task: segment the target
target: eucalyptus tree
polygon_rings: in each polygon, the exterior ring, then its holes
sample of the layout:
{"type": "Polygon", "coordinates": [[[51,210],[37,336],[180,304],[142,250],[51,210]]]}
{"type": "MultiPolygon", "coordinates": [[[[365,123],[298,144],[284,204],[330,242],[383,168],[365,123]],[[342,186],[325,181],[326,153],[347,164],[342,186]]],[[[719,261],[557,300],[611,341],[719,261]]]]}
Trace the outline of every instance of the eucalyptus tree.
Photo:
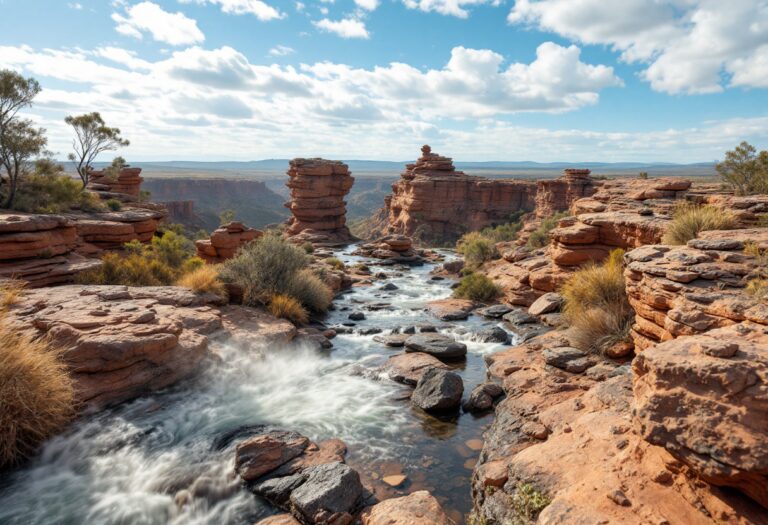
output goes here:
{"type": "Polygon", "coordinates": [[[76,170],[85,189],[89,181],[93,163],[98,155],[106,151],[111,151],[131,144],[128,140],[122,138],[120,128],[108,127],[98,111],[81,115],[65,117],[65,122],[74,128],[75,134],[73,141],[74,152],[68,155],[69,160],[76,163],[76,170]]]}

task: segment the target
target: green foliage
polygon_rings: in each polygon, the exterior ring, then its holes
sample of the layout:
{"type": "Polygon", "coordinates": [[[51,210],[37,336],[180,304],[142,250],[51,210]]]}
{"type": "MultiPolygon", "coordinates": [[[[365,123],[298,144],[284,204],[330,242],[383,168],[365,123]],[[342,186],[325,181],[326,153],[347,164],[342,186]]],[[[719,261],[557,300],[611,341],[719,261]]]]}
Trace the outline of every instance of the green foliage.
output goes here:
{"type": "Polygon", "coordinates": [[[140,202],[147,202],[151,200],[151,192],[147,190],[141,190],[139,191],[138,200],[140,202]]]}
{"type": "Polygon", "coordinates": [[[648,172],[642,171],[643,172],[639,172],[638,177],[640,179],[648,179],[649,177],[648,172]]]}
{"type": "Polygon", "coordinates": [[[232,209],[228,209],[223,211],[219,214],[220,225],[223,226],[232,222],[235,220],[235,213],[232,209]]]}
{"type": "Polygon", "coordinates": [[[221,276],[225,281],[239,286],[243,291],[244,303],[250,305],[268,304],[274,295],[288,295],[300,302],[307,309],[320,312],[327,310],[332,298],[332,291],[307,267],[311,259],[301,248],[289,243],[277,232],[268,232],[264,236],[242,248],[234,258],[228,260],[222,265],[221,276]]]}
{"type": "Polygon", "coordinates": [[[481,234],[495,243],[512,241],[516,239],[518,234],[522,228],[522,223],[518,221],[503,224],[493,227],[489,227],[481,230],[481,234]]]}
{"type": "Polygon", "coordinates": [[[730,211],[710,205],[700,205],[684,203],[676,207],[672,220],[662,240],[663,244],[684,245],[690,240],[695,239],[701,231],[716,230],[727,230],[735,228],[737,224],[736,218],[730,211]]]}
{"type": "Polygon", "coordinates": [[[500,295],[501,291],[499,287],[490,279],[484,275],[479,273],[470,273],[462,278],[458,286],[454,291],[453,295],[458,298],[462,298],[485,302],[491,301],[500,295]]]}
{"type": "Polygon", "coordinates": [[[476,268],[485,262],[498,256],[493,241],[479,232],[470,232],[462,236],[459,240],[456,246],[457,251],[464,256],[464,260],[469,267],[476,268]]]}
{"type": "Polygon", "coordinates": [[[117,284],[133,286],[156,286],[173,284],[184,275],[200,268],[206,263],[194,255],[192,242],[173,231],[167,230],[160,236],[154,237],[150,244],[143,244],[135,240],[123,245],[124,253],[107,253],[103,255],[101,267],[81,274],[78,281],[87,284],[117,284]]]}
{"type": "Polygon", "coordinates": [[[73,210],[98,211],[103,209],[103,204],[97,196],[90,192],[84,192],[79,182],[65,174],[62,166],[48,159],[40,159],[35,164],[34,171],[20,181],[12,209],[33,213],[63,213],[73,210]]]}
{"type": "Polygon", "coordinates": [[[124,158],[120,156],[114,158],[110,166],[104,169],[104,177],[112,181],[116,181],[118,178],[122,169],[127,166],[127,164],[124,158]]]}
{"type": "Polygon", "coordinates": [[[118,200],[113,198],[106,201],[105,200],[105,204],[109,210],[114,211],[120,211],[122,208],[122,203],[118,200]]]}
{"type": "Polygon", "coordinates": [[[511,521],[511,525],[531,525],[535,523],[541,511],[551,503],[551,499],[544,494],[531,484],[523,482],[517,482],[514,493],[510,498],[514,515],[511,521]]]}
{"type": "Polygon", "coordinates": [[[755,147],[743,140],[734,150],[727,151],[724,160],[716,165],[716,170],[726,184],[730,185],[737,195],[745,195],[763,193],[768,193],[768,151],[762,151],[758,154],[755,147]]]}
{"type": "Polygon", "coordinates": [[[549,232],[556,227],[558,222],[565,217],[569,216],[568,212],[559,212],[550,217],[543,219],[539,227],[535,231],[531,232],[526,245],[531,248],[541,248],[545,246],[549,243],[549,232]]]}
{"type": "MultiPolygon", "coordinates": [[[[68,159],[76,163],[76,170],[82,181],[82,186],[85,187],[89,181],[93,163],[98,155],[106,151],[111,151],[130,145],[129,141],[121,137],[120,128],[108,127],[98,111],[77,116],[67,116],[64,122],[72,127],[75,133],[75,138],[73,142],[74,152],[68,155],[68,159]]],[[[116,160],[124,160],[120,156],[116,160]]]]}
{"type": "Polygon", "coordinates": [[[626,296],[623,261],[624,250],[617,249],[612,251],[607,259],[600,265],[590,264],[576,271],[563,286],[560,291],[565,301],[563,312],[570,326],[569,337],[574,346],[587,352],[602,353],[617,342],[628,340],[629,330],[633,316],[633,312],[626,296]]]}
{"type": "Polygon", "coordinates": [[[314,247],[311,242],[307,241],[301,245],[301,248],[308,254],[312,254],[314,251],[314,247]]]}
{"type": "Polygon", "coordinates": [[[768,228],[768,213],[757,214],[757,221],[756,226],[762,228],[768,228]]]}
{"type": "Polygon", "coordinates": [[[325,263],[337,270],[343,270],[345,269],[345,265],[341,260],[336,257],[330,257],[325,259],[325,263]]]}

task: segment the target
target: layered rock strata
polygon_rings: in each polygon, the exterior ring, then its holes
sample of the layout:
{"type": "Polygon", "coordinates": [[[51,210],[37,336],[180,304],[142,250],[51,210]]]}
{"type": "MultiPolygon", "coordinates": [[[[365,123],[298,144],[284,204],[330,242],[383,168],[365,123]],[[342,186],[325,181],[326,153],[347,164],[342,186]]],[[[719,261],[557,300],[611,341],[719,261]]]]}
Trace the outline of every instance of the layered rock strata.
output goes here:
{"type": "Polygon", "coordinates": [[[411,264],[423,262],[423,258],[418,251],[413,248],[413,242],[411,238],[403,235],[387,235],[373,242],[360,245],[354,254],[362,256],[385,260],[390,263],[398,263],[411,264]]]}
{"type": "Polygon", "coordinates": [[[701,232],[699,239],[689,241],[687,246],[674,247],[659,245],[647,245],[626,254],[627,267],[625,271],[627,295],[636,314],[632,334],[636,348],[643,349],[681,336],[700,334],[709,330],[739,323],[746,320],[768,325],[768,306],[744,293],[746,283],[765,263],[758,257],[744,253],[745,244],[752,242],[764,250],[768,249],[768,229],[744,229],[746,230],[701,232]]]}
{"type": "Polygon", "coordinates": [[[127,208],[119,211],[72,216],[75,221],[79,243],[78,252],[85,254],[97,254],[103,250],[119,249],[124,243],[136,240],[145,243],[150,241],[167,215],[165,209],[137,208],[127,208]]]}
{"type": "Polygon", "coordinates": [[[132,202],[137,201],[140,193],[140,186],[144,179],[140,176],[142,169],[133,167],[123,167],[115,178],[108,177],[104,170],[91,170],[88,189],[96,193],[104,200],[113,198],[125,202],[132,202]]]}
{"type": "Polygon", "coordinates": [[[231,222],[220,227],[214,231],[208,239],[197,240],[195,244],[198,256],[205,260],[208,264],[217,264],[234,257],[239,248],[252,241],[261,237],[263,232],[246,226],[240,222],[231,222]]]}
{"type": "Polygon", "coordinates": [[[480,177],[469,176],[455,169],[452,159],[435,154],[429,146],[423,146],[421,156],[414,164],[408,164],[399,181],[392,185],[392,195],[385,198],[385,211],[387,218],[386,233],[407,235],[423,241],[443,242],[454,240],[467,231],[481,229],[488,225],[508,222],[510,217],[517,212],[534,210],[535,205],[536,183],[513,180],[492,180],[480,177]]]}
{"type": "Polygon", "coordinates": [[[308,159],[298,158],[291,161],[288,172],[289,180],[286,184],[290,189],[291,200],[284,205],[292,212],[286,232],[293,237],[294,242],[309,242],[328,245],[345,244],[351,241],[352,237],[346,225],[346,204],[344,199],[354,182],[347,165],[341,162],[322,159],[308,159]]]}
{"type": "Polygon", "coordinates": [[[596,192],[596,185],[590,176],[591,171],[587,169],[566,169],[563,176],[557,179],[549,180],[541,180],[537,182],[535,201],[535,207],[536,217],[545,218],[553,215],[559,211],[567,210],[574,201],[581,198],[590,196],[596,192]]]}

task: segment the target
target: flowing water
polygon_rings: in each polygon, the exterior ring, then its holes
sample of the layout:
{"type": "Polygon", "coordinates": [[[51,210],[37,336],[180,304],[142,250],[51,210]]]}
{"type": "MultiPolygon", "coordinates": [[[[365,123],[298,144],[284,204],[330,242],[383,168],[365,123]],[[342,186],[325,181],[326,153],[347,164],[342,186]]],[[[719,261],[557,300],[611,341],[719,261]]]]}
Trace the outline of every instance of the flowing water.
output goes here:
{"type": "MultiPolygon", "coordinates": [[[[351,311],[364,311],[366,319],[355,324],[353,333],[337,335],[333,350],[321,353],[297,346],[265,349],[265,357],[255,350],[218,343],[213,346],[221,357],[195,379],[77,422],[70,430],[48,442],[35,460],[0,479],[0,525],[60,524],[65,525],[214,524],[250,525],[277,510],[244,490],[233,476],[234,448],[238,439],[226,439],[238,429],[254,425],[295,430],[317,440],[338,437],[348,444],[347,459],[379,497],[397,496],[421,489],[430,490],[459,523],[470,509],[470,477],[482,432],[490,423],[491,416],[477,417],[466,413],[438,419],[413,408],[404,395],[410,389],[369,372],[403,349],[388,348],[374,341],[372,335],[359,335],[360,329],[381,328],[386,334],[392,329],[422,323],[432,324],[468,345],[467,359],[454,367],[465,383],[465,396],[486,377],[483,355],[502,349],[500,344],[474,342],[471,331],[494,324],[473,315],[468,321],[441,323],[424,312],[425,302],[450,296],[450,281],[429,281],[430,265],[415,268],[379,267],[369,260],[373,272],[387,272],[387,278],[369,287],[357,287],[338,298],[326,321],[329,326],[345,324],[351,311]],[[383,476],[401,473],[408,478],[397,490],[380,482],[383,476]],[[182,489],[193,495],[186,505],[177,505],[175,497],[182,489]],[[399,287],[392,291],[379,290],[388,281],[399,287]],[[366,309],[376,302],[391,305],[379,310],[366,309]]],[[[350,254],[352,247],[337,255],[350,265],[363,260],[350,254]]]]}

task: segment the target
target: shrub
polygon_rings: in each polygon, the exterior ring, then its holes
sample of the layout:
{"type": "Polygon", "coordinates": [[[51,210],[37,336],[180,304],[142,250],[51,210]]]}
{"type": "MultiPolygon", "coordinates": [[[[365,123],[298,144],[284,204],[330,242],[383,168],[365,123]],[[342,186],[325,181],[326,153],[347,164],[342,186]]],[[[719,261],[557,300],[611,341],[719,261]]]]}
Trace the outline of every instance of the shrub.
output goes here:
{"type": "Polygon", "coordinates": [[[762,151],[758,154],[756,149],[744,140],[733,150],[726,152],[724,160],[716,165],[716,170],[724,181],[724,182],[732,187],[736,194],[743,195],[762,193],[768,193],[768,151],[762,151]]]}
{"type": "Polygon", "coordinates": [[[235,210],[228,209],[221,212],[219,216],[220,221],[220,225],[223,226],[232,222],[235,220],[235,210]]]}
{"type": "Polygon", "coordinates": [[[756,271],[747,283],[745,291],[759,300],[764,301],[768,300],[768,251],[761,250],[758,244],[753,242],[749,242],[745,244],[744,253],[756,258],[758,263],[756,271]]]}
{"type": "Polygon", "coordinates": [[[83,191],[81,182],[66,175],[61,166],[47,159],[36,162],[34,172],[20,180],[15,200],[13,206],[13,210],[35,213],[61,213],[76,209],[87,211],[103,210],[103,205],[96,195],[87,191],[83,191]]]}
{"type": "Polygon", "coordinates": [[[197,293],[210,293],[223,298],[227,298],[227,291],[225,285],[220,279],[217,267],[213,265],[205,265],[184,274],[178,279],[176,284],[190,289],[197,293]]]}
{"type": "Polygon", "coordinates": [[[643,172],[639,172],[638,177],[640,179],[644,179],[644,180],[649,178],[648,172],[642,171],[643,172]]]}
{"type": "Polygon", "coordinates": [[[331,290],[312,270],[305,268],[294,274],[289,280],[285,289],[286,293],[296,299],[304,306],[310,310],[317,312],[324,312],[328,310],[333,298],[333,294],[331,290]]]}
{"type": "Polygon", "coordinates": [[[302,249],[287,242],[277,232],[269,232],[255,242],[250,243],[241,249],[236,256],[223,264],[220,274],[225,281],[235,284],[243,289],[244,303],[248,305],[268,304],[274,295],[289,295],[310,311],[323,312],[327,310],[332,300],[332,291],[313,271],[307,268],[310,259],[302,249]]]}
{"type": "Polygon", "coordinates": [[[570,326],[569,336],[573,345],[582,350],[594,353],[601,353],[617,342],[627,340],[633,316],[626,294],[623,272],[623,250],[618,249],[613,251],[601,265],[590,264],[576,271],[563,286],[560,291],[565,301],[563,313],[570,326]]]}
{"type": "Polygon", "coordinates": [[[736,228],[736,218],[730,211],[709,205],[700,205],[684,203],[677,206],[670,224],[662,240],[663,244],[678,245],[684,245],[690,240],[695,239],[701,231],[714,230],[726,230],[736,228]]]}
{"type": "Polygon", "coordinates": [[[518,222],[511,222],[493,227],[489,227],[481,230],[481,234],[485,237],[489,239],[494,243],[509,241],[515,240],[522,227],[522,223],[518,222]]]}
{"type": "Polygon", "coordinates": [[[325,263],[329,265],[334,269],[339,270],[343,270],[345,269],[345,265],[341,260],[336,257],[330,257],[325,259],[325,263]]]}
{"type": "Polygon", "coordinates": [[[462,236],[457,243],[456,247],[458,252],[463,255],[467,265],[471,267],[476,267],[491,259],[495,258],[497,254],[493,241],[479,232],[470,232],[462,236]]]}
{"type": "Polygon", "coordinates": [[[308,254],[312,254],[314,251],[314,247],[311,242],[307,241],[301,245],[301,248],[308,254]]]}
{"type": "Polygon", "coordinates": [[[550,217],[543,219],[539,227],[530,234],[526,245],[531,248],[541,248],[545,246],[549,243],[549,232],[555,228],[560,220],[569,215],[568,212],[559,212],[550,217]]]}
{"type": "Polygon", "coordinates": [[[309,318],[308,313],[299,301],[290,296],[282,294],[275,294],[270,300],[268,306],[268,310],[273,316],[288,320],[295,324],[305,324],[309,318]]]}
{"type": "Polygon", "coordinates": [[[0,356],[0,398],[2,402],[0,413],[0,468],[17,463],[33,454],[39,445],[66,425],[75,414],[75,396],[71,379],[57,349],[53,348],[47,339],[35,339],[27,333],[10,324],[6,314],[0,314],[0,341],[4,342],[0,356]]]}
{"type": "Polygon", "coordinates": [[[205,265],[203,260],[193,255],[192,242],[170,229],[159,236],[154,237],[149,245],[145,245],[135,240],[123,245],[125,254],[107,253],[103,255],[101,267],[80,274],[77,281],[87,284],[116,284],[132,286],[160,286],[173,284],[184,274],[191,272],[205,265]]]}
{"type": "Polygon", "coordinates": [[[536,523],[538,517],[542,510],[551,503],[551,499],[535,488],[532,484],[523,482],[518,482],[516,486],[514,494],[510,497],[512,508],[515,514],[511,522],[512,525],[527,525],[536,523]]]}
{"type": "Polygon", "coordinates": [[[108,199],[105,203],[108,209],[112,211],[120,211],[122,208],[122,204],[119,200],[115,199],[108,199]]]}
{"type": "Polygon", "coordinates": [[[484,275],[479,273],[472,273],[463,277],[460,282],[458,287],[454,291],[454,296],[458,298],[464,298],[484,302],[491,301],[500,295],[501,291],[499,287],[490,279],[484,275]]]}
{"type": "Polygon", "coordinates": [[[768,228],[768,213],[757,214],[757,221],[756,226],[759,227],[764,228],[768,228]]]}

